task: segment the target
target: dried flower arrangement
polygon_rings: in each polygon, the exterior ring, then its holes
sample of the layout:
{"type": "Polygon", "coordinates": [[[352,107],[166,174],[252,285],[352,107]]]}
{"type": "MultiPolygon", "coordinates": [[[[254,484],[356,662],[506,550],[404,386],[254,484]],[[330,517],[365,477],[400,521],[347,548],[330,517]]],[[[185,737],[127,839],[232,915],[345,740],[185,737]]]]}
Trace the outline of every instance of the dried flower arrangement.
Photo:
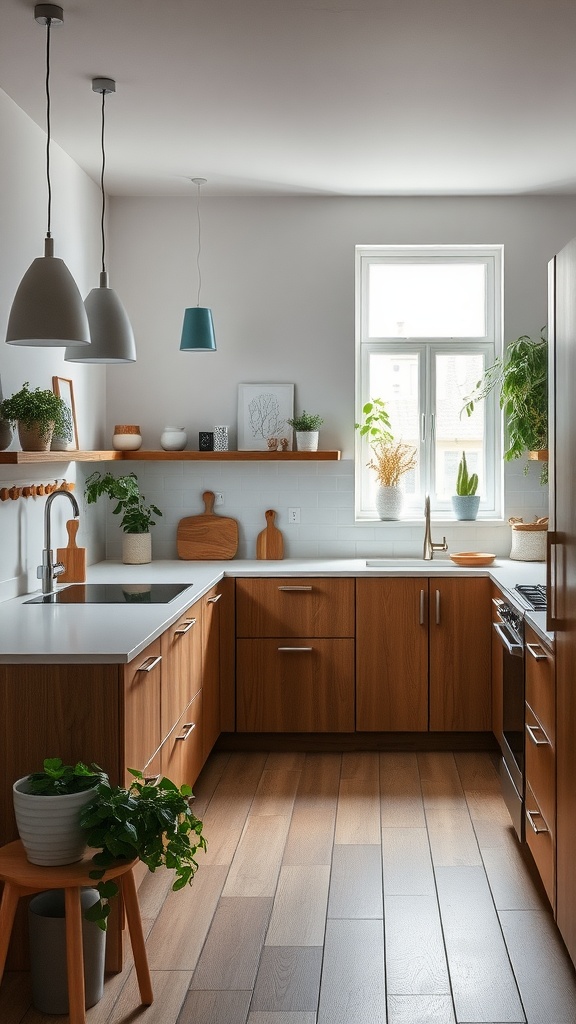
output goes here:
{"type": "Polygon", "coordinates": [[[415,467],[417,463],[417,453],[415,447],[400,441],[393,441],[387,442],[377,441],[370,444],[375,457],[366,465],[376,472],[378,483],[383,486],[398,486],[402,475],[415,467]]]}

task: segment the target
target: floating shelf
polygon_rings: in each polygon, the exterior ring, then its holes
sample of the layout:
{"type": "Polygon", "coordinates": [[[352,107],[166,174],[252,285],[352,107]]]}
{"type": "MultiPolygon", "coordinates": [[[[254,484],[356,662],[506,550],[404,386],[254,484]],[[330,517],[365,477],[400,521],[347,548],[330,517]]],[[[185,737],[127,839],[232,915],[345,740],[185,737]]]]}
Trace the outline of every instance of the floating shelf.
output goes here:
{"type": "Polygon", "coordinates": [[[39,463],[130,461],[193,461],[216,462],[227,461],[231,462],[248,461],[335,461],[341,459],[341,452],[337,450],[332,451],[320,450],[313,452],[290,451],[286,452],[251,451],[233,451],[217,452],[181,451],[171,452],[160,450],[123,452],[114,450],[102,451],[68,451],[26,452],[20,451],[0,452],[0,464],[9,465],[39,463]]]}

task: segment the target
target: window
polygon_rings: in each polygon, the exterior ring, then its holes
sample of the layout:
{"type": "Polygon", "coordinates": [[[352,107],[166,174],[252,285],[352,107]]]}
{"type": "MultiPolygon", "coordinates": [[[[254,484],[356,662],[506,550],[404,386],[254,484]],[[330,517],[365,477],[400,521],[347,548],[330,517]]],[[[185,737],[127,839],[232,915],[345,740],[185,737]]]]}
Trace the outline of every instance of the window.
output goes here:
{"type": "MultiPolygon", "coordinates": [[[[357,246],[356,255],[357,338],[356,367],[357,371],[356,422],[361,421],[363,404],[377,396],[386,402],[394,437],[417,447],[418,466],[403,477],[404,510],[421,516],[425,494],[429,492],[433,510],[449,512],[461,452],[465,451],[470,472],[479,473],[480,515],[493,516],[500,512],[501,433],[495,396],[477,405],[471,418],[462,410],[466,399],[486,367],[492,364],[502,348],[501,313],[502,246],[498,246],[426,247],[357,246]]],[[[356,433],[356,518],[375,519],[376,474],[365,466],[370,458],[369,444],[356,433]]]]}

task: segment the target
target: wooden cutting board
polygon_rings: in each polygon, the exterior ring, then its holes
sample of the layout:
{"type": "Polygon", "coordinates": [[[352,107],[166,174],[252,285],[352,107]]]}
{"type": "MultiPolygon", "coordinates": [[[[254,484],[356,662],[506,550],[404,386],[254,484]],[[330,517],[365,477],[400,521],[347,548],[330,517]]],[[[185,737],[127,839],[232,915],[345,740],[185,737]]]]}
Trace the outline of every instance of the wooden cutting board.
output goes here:
{"type": "Polygon", "coordinates": [[[213,492],[207,491],[203,493],[205,512],[195,516],[186,517],[179,522],[177,530],[177,554],[180,559],[197,560],[231,559],[235,556],[238,546],[238,524],[235,519],[218,515],[213,512],[215,496],[213,492]]]}
{"type": "Polygon", "coordinates": [[[77,547],[76,541],[76,537],[79,526],[79,520],[73,519],[66,522],[66,527],[68,534],[68,545],[64,548],[58,548],[56,556],[58,561],[63,562],[66,571],[57,577],[57,583],[81,583],[86,581],[86,549],[77,547]]]}
{"type": "Polygon", "coordinates": [[[276,514],[272,509],[265,511],[265,515],[267,524],[265,529],[257,536],[256,554],[258,559],[266,559],[270,560],[283,558],[283,536],[280,530],[276,527],[274,522],[276,514]]]}

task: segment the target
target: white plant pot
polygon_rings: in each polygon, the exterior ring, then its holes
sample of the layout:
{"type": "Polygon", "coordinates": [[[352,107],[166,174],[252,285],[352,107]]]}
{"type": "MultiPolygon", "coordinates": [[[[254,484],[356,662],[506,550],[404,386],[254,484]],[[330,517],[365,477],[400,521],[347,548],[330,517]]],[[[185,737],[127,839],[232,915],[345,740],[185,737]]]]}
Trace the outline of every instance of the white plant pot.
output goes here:
{"type": "Polygon", "coordinates": [[[122,560],[124,564],[143,564],[152,562],[151,534],[149,533],[123,533],[122,540],[122,560]]]}
{"type": "Polygon", "coordinates": [[[319,431],[296,431],[296,436],[297,450],[302,451],[315,451],[318,449],[319,437],[319,431]]]}
{"type": "Polygon", "coordinates": [[[38,865],[64,865],[82,860],[86,847],[85,835],[79,825],[80,812],[95,796],[95,788],[78,793],[51,796],[28,793],[29,784],[27,775],[13,783],[13,799],[17,828],[29,861],[38,865]]]}
{"type": "Polygon", "coordinates": [[[480,495],[452,495],[451,501],[455,517],[458,521],[471,520],[476,520],[480,502],[480,495]]]}
{"type": "Polygon", "coordinates": [[[375,500],[377,513],[380,519],[384,521],[391,520],[398,520],[401,515],[403,503],[403,493],[399,487],[393,486],[382,485],[377,488],[375,500]]]}

